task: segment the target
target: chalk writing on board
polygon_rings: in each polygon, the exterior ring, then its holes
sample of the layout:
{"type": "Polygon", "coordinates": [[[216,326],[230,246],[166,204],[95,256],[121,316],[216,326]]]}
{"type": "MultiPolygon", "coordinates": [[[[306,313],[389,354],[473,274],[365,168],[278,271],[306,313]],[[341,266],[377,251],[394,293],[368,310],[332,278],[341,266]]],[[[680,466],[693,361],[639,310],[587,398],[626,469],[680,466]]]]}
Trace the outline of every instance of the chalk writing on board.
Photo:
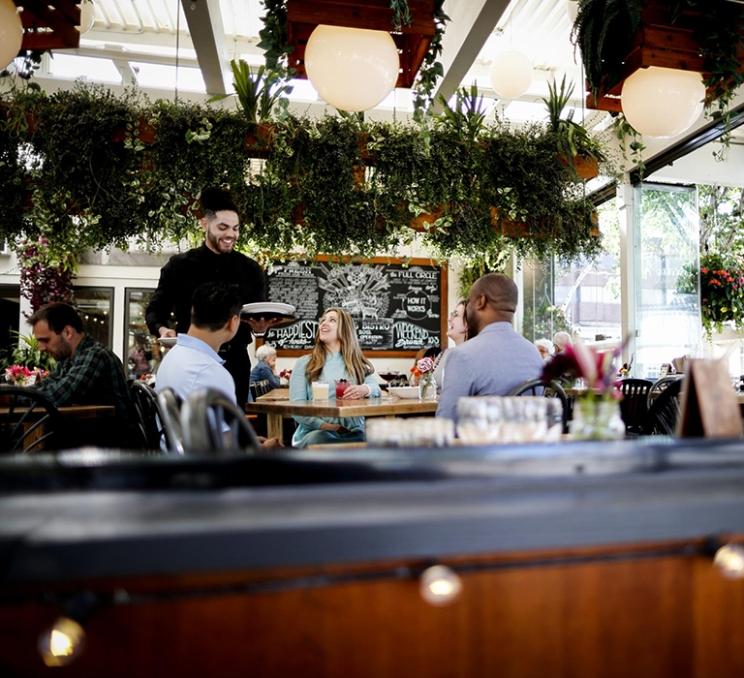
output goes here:
{"type": "Polygon", "coordinates": [[[319,268],[322,276],[318,280],[318,287],[325,292],[325,307],[340,307],[350,313],[352,317],[369,318],[380,318],[386,316],[388,304],[388,298],[387,294],[390,284],[383,268],[366,265],[355,265],[334,266],[322,265],[319,268]]]}
{"type": "Polygon", "coordinates": [[[440,342],[442,287],[442,270],[433,264],[406,265],[401,262],[329,264],[321,261],[276,262],[269,271],[268,300],[290,303],[295,306],[298,322],[284,328],[272,329],[267,333],[266,340],[280,350],[309,350],[313,345],[319,316],[329,307],[344,308],[354,319],[361,347],[367,351],[415,351],[422,347],[438,346],[440,342]]]}

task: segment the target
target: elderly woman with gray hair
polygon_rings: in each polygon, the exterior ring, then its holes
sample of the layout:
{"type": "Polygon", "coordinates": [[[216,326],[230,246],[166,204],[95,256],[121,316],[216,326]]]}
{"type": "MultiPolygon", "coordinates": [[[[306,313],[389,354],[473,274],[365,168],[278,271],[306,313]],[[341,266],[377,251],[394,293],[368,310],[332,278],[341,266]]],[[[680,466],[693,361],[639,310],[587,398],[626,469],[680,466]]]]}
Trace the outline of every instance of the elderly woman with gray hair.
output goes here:
{"type": "Polygon", "coordinates": [[[250,372],[250,382],[251,386],[261,381],[267,381],[272,389],[280,386],[280,379],[274,372],[277,355],[275,348],[269,344],[264,344],[256,350],[256,357],[257,363],[250,372]]]}

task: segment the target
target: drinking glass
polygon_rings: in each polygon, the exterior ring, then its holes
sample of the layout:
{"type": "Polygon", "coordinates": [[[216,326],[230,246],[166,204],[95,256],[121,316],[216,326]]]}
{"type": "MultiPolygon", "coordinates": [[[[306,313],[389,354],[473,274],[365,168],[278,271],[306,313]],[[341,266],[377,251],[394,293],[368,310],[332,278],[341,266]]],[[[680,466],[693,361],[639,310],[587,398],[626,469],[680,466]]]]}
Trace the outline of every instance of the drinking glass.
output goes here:
{"type": "Polygon", "coordinates": [[[324,382],[315,381],[311,383],[312,395],[312,400],[329,400],[329,384],[324,382]]]}
{"type": "Polygon", "coordinates": [[[454,424],[450,419],[430,417],[417,417],[408,419],[394,418],[371,418],[367,420],[366,429],[366,439],[368,444],[372,446],[389,447],[414,447],[418,446],[433,447],[442,447],[450,445],[454,439],[454,424]]]}
{"type": "Polygon", "coordinates": [[[560,402],[555,399],[538,396],[488,396],[461,398],[458,403],[458,437],[467,444],[512,443],[556,440],[560,437],[562,421],[562,410],[560,402]]]}

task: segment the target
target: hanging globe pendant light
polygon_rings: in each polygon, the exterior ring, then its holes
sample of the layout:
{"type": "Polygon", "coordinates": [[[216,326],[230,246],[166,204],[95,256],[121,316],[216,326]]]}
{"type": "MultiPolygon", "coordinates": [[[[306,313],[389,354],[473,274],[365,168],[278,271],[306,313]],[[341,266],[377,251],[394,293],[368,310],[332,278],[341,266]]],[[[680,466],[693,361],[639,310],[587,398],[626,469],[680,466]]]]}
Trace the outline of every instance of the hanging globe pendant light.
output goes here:
{"type": "Polygon", "coordinates": [[[95,21],[95,8],[92,0],[83,0],[80,6],[81,7],[79,31],[81,35],[82,35],[90,31],[95,21]]]}
{"type": "Polygon", "coordinates": [[[660,138],[668,138],[676,136],[689,129],[702,113],[704,104],[705,90],[701,74],[697,72],[651,66],[637,70],[624,81],[621,96],[622,110],[627,120],[634,129],[645,136],[660,138]]]}
{"type": "Polygon", "coordinates": [[[532,81],[533,69],[530,59],[523,53],[516,50],[507,50],[497,55],[493,60],[490,71],[490,78],[493,89],[500,98],[515,99],[527,92],[532,81]]]}
{"type": "Polygon", "coordinates": [[[397,81],[400,65],[398,50],[390,34],[384,31],[343,27],[320,24],[312,31],[305,52],[305,68],[309,79],[323,100],[340,110],[355,112],[369,110],[384,100],[393,89],[397,81]]]}
{"type": "Polygon", "coordinates": [[[23,37],[23,26],[16,6],[12,0],[0,0],[0,70],[6,68],[17,55],[21,48],[23,37]]]}

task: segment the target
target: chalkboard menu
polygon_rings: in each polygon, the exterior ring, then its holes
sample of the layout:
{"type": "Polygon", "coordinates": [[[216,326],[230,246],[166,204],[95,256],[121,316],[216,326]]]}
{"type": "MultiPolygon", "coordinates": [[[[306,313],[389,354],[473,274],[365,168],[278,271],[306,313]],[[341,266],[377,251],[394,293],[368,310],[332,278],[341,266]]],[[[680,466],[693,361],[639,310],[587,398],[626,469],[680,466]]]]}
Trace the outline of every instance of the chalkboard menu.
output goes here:
{"type": "Polygon", "coordinates": [[[288,303],[296,306],[298,321],[286,327],[269,330],[264,341],[273,345],[282,355],[300,355],[310,350],[314,343],[319,318],[326,308],[338,307],[348,311],[354,319],[362,350],[379,356],[402,357],[412,355],[422,347],[438,346],[446,342],[446,269],[429,259],[408,259],[378,258],[361,261],[337,262],[321,256],[311,261],[283,261],[274,263],[268,273],[268,300],[288,303]]]}

